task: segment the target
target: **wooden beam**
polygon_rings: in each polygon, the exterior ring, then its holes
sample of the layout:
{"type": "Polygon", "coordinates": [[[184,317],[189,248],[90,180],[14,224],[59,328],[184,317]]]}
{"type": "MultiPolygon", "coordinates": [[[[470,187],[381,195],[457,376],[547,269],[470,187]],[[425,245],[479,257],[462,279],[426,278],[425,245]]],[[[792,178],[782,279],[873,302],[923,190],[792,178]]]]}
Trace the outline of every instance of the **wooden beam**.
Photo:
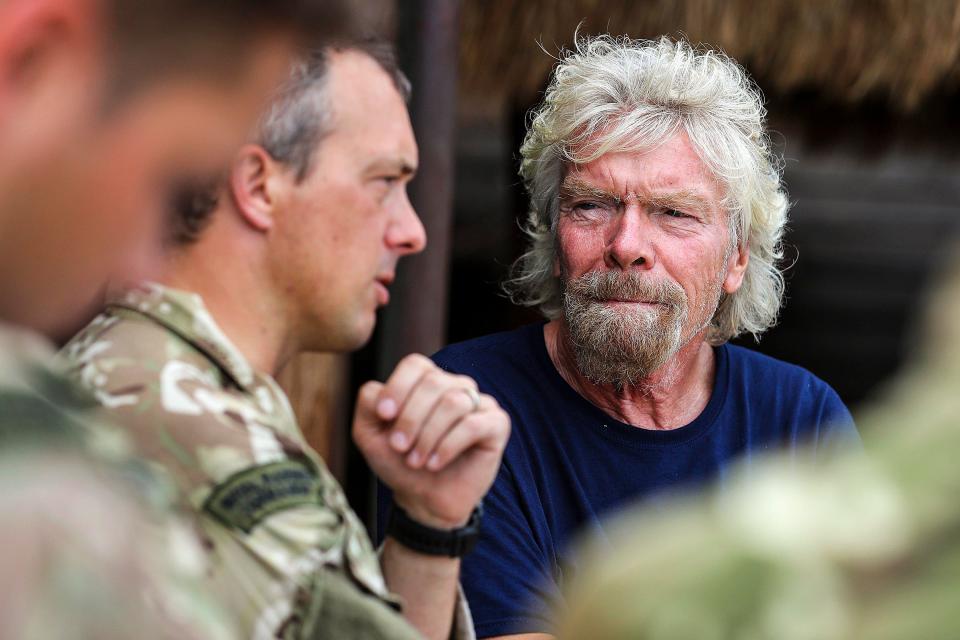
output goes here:
{"type": "Polygon", "coordinates": [[[343,355],[306,353],[298,356],[278,375],[278,381],[288,396],[306,440],[321,456],[335,477],[343,484],[345,476],[349,390],[349,358],[343,355]]]}
{"type": "Polygon", "coordinates": [[[453,196],[454,144],[457,80],[457,63],[460,4],[458,0],[411,0],[399,4],[399,40],[401,61],[413,83],[411,117],[420,149],[420,164],[417,177],[410,186],[410,198],[426,228],[428,243],[425,253],[402,260],[398,270],[398,277],[392,288],[393,300],[384,313],[378,367],[381,375],[387,375],[402,357],[412,352],[431,354],[445,344],[453,196]]]}

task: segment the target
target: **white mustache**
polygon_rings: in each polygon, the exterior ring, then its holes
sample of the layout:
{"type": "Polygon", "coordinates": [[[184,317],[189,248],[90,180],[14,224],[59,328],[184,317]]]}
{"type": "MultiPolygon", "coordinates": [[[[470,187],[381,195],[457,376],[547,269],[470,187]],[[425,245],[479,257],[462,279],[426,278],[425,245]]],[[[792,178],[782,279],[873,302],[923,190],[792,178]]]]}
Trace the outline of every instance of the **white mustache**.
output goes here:
{"type": "Polygon", "coordinates": [[[633,273],[610,272],[591,272],[567,281],[566,286],[567,292],[577,297],[590,299],[598,301],[617,300],[663,304],[672,307],[683,307],[686,302],[686,295],[680,284],[667,280],[652,280],[645,276],[633,273]]]}

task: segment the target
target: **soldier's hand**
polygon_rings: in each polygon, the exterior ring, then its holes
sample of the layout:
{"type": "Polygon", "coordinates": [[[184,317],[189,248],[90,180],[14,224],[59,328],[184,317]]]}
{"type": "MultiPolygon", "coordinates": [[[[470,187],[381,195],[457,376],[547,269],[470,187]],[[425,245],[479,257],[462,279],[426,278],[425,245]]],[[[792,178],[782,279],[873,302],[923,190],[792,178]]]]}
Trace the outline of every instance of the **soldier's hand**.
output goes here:
{"type": "Polygon", "coordinates": [[[471,378],[444,372],[424,356],[412,355],[401,361],[386,383],[368,382],[360,389],[353,425],[353,438],[372,469],[394,491],[394,500],[415,519],[429,526],[451,528],[464,525],[473,509],[493,483],[510,430],[509,418],[492,397],[477,392],[476,384],[471,378]]]}

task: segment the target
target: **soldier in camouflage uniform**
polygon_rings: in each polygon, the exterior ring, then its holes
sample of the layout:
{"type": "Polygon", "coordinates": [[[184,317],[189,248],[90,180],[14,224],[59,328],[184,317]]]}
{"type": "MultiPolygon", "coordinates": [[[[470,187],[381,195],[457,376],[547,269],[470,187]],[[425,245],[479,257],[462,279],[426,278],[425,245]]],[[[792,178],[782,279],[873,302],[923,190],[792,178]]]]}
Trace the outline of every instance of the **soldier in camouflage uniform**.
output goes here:
{"type": "Polygon", "coordinates": [[[960,435],[960,262],[934,298],[923,346],[908,369],[889,387],[883,399],[858,415],[869,455],[839,457],[826,466],[798,465],[775,457],[768,460],[763,471],[721,490],[677,502],[670,510],[658,513],[645,509],[622,516],[607,540],[589,543],[583,565],[589,568],[568,592],[570,609],[562,626],[561,638],[600,640],[627,638],[673,639],[678,638],[810,640],[904,640],[960,637],[960,510],[958,506],[960,435]]]}
{"type": "Polygon", "coordinates": [[[140,453],[170,470],[187,505],[205,517],[197,519],[212,562],[218,591],[227,594],[229,607],[252,638],[300,637],[301,627],[313,627],[311,617],[322,617],[330,637],[368,637],[359,625],[396,625],[395,637],[416,637],[399,618],[393,620],[383,607],[373,605],[374,598],[398,609],[398,601],[387,591],[376,556],[361,524],[350,509],[339,486],[320,459],[304,441],[286,396],[270,376],[257,372],[217,326],[199,296],[153,284],[128,291],[113,302],[67,346],[63,354],[74,365],[76,377],[93,392],[97,400],[135,437],[140,453]],[[355,609],[343,605],[344,596],[354,601],[355,609]],[[359,591],[345,585],[347,580],[361,587],[359,591]]]}
{"type": "Polygon", "coordinates": [[[134,6],[123,0],[8,0],[0,4],[0,94],[0,317],[0,638],[36,639],[47,638],[234,638],[236,629],[221,607],[199,588],[208,568],[192,524],[169,511],[175,492],[169,481],[136,457],[126,433],[90,416],[97,402],[56,368],[50,339],[79,326],[110,272],[134,274],[157,253],[159,217],[144,212],[161,210],[167,195],[158,187],[178,171],[199,171],[225,157],[225,143],[245,133],[263,96],[286,68],[286,57],[297,40],[335,26],[341,18],[325,3],[286,1],[258,8],[258,2],[206,3],[202,8],[189,0],[142,0],[134,6]],[[234,84],[223,84],[220,75],[232,67],[236,71],[234,84]],[[173,49],[189,66],[166,59],[173,49]],[[174,44],[168,35],[175,26],[179,36],[174,44]]]}
{"type": "MultiPolygon", "coordinates": [[[[142,453],[176,478],[183,501],[193,510],[213,567],[211,578],[248,638],[355,638],[472,637],[472,624],[456,585],[460,559],[426,554],[388,537],[380,560],[337,483],[303,438],[286,397],[271,376],[297,351],[350,350],[367,341],[398,257],[423,249],[423,230],[404,193],[416,163],[416,148],[402,96],[406,84],[382,44],[349,43],[319,51],[298,67],[262,123],[259,142],[244,147],[217,193],[185,198],[171,248],[169,284],[145,284],[120,295],[63,351],[75,374],[116,421],[126,427],[142,453]]],[[[373,467],[396,492],[398,505],[416,522],[442,532],[460,530],[493,479],[509,430],[509,421],[493,400],[479,395],[472,380],[443,373],[426,358],[414,356],[403,361],[385,384],[370,382],[360,390],[353,437],[373,467]]]]}
{"type": "Polygon", "coordinates": [[[187,522],[169,514],[174,493],[167,480],[136,460],[125,432],[89,419],[95,402],[50,365],[54,354],[45,341],[30,332],[6,326],[0,332],[0,514],[0,588],[0,638],[162,638],[229,639],[237,636],[222,607],[199,590],[207,567],[199,542],[187,522]]]}

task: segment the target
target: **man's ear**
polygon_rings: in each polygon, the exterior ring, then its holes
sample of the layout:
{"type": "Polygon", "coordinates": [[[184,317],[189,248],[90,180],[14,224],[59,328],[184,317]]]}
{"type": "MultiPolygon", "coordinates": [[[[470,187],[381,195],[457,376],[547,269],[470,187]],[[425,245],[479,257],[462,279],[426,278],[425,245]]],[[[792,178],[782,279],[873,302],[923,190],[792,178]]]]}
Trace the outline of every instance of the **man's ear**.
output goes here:
{"type": "Polygon", "coordinates": [[[242,219],[257,231],[266,232],[273,227],[275,220],[276,205],[282,194],[279,193],[283,183],[282,168],[260,145],[248,144],[242,147],[233,164],[229,181],[231,194],[236,208],[242,219]]]}
{"type": "Polygon", "coordinates": [[[723,291],[728,294],[732,294],[736,292],[742,284],[746,269],[749,263],[749,248],[746,244],[742,245],[738,244],[728,259],[727,270],[727,274],[723,282],[723,291]]]}
{"type": "MultiPolygon", "coordinates": [[[[104,20],[97,8],[90,0],[4,0],[0,5],[0,108],[4,108],[12,101],[36,92],[39,80],[50,80],[49,84],[76,82],[78,72],[90,70],[92,65],[102,57],[102,33],[104,20]]],[[[49,99],[45,94],[37,98],[42,101],[49,99]]]]}

